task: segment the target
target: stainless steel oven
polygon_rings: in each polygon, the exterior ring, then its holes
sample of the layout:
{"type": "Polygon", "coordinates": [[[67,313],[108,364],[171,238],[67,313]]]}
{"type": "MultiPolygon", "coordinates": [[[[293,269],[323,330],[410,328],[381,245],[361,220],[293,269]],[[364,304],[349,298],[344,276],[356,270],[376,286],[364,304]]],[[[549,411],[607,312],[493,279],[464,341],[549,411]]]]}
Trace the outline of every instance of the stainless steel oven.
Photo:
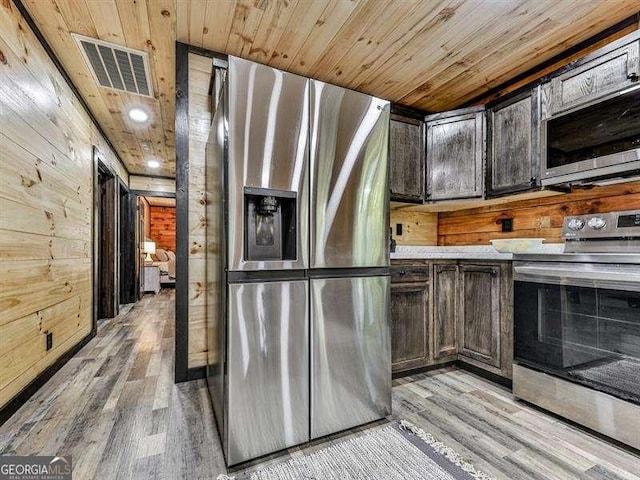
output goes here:
{"type": "Polygon", "coordinates": [[[636,176],[640,171],[640,85],[611,95],[575,109],[555,115],[541,122],[542,185],[567,184],[577,184],[615,177],[636,176]]]}
{"type": "Polygon", "coordinates": [[[566,253],[561,255],[518,256],[514,262],[514,392],[517,396],[640,449],[640,211],[566,218],[565,223],[566,253]]]}

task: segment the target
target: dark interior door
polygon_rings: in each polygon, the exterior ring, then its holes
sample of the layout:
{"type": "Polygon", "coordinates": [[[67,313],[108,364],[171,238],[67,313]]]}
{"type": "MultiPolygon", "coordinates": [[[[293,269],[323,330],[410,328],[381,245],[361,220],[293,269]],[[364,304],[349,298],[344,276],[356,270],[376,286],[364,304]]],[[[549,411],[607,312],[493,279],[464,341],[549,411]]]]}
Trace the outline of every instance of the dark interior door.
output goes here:
{"type": "Polygon", "coordinates": [[[97,319],[111,318],[117,315],[116,277],[116,177],[106,169],[98,167],[98,183],[96,204],[97,208],[96,239],[98,246],[97,256],[98,260],[97,291],[97,319]]]}
{"type": "Polygon", "coordinates": [[[137,280],[138,272],[138,264],[136,250],[137,205],[137,195],[131,194],[125,186],[120,184],[119,221],[119,270],[120,304],[124,304],[136,302],[138,298],[138,284],[137,280]]]}

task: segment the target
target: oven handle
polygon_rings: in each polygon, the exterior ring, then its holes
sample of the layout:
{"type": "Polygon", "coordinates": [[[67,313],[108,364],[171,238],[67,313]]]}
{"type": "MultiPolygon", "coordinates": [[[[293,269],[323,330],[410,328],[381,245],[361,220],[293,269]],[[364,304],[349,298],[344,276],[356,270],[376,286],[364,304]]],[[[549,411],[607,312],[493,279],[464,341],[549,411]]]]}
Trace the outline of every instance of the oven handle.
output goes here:
{"type": "Polygon", "coordinates": [[[514,281],[547,284],[563,285],[631,291],[640,292],[640,266],[636,265],[618,264],[578,264],[574,263],[526,262],[514,262],[513,270],[514,274],[514,281]]]}

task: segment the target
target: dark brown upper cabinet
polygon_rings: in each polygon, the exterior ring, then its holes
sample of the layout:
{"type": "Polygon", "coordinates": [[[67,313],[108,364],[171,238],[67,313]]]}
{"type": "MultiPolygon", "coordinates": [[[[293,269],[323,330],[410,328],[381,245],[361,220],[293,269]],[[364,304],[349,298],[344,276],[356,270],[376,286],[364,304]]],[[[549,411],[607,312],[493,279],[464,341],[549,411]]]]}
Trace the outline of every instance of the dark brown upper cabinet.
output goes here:
{"type": "Polygon", "coordinates": [[[390,177],[391,199],[396,201],[422,203],[425,195],[425,137],[424,124],[422,120],[392,113],[390,123],[390,142],[389,146],[390,164],[390,177]]]}
{"type": "Polygon", "coordinates": [[[485,113],[483,107],[475,107],[467,109],[457,110],[426,116],[427,141],[426,152],[427,176],[427,185],[426,200],[431,201],[436,201],[475,198],[483,197],[484,187],[485,129],[485,113]]]}
{"type": "Polygon", "coordinates": [[[487,131],[487,175],[486,182],[487,196],[496,196],[520,192],[537,188],[540,184],[540,87],[536,87],[492,107],[488,112],[487,131]]]}
{"type": "Polygon", "coordinates": [[[597,51],[578,61],[576,66],[571,66],[565,71],[556,76],[547,84],[543,86],[543,106],[542,110],[543,118],[548,118],[562,112],[588,104],[608,95],[628,88],[637,84],[640,76],[640,40],[636,40],[614,49],[609,46],[597,51]]]}

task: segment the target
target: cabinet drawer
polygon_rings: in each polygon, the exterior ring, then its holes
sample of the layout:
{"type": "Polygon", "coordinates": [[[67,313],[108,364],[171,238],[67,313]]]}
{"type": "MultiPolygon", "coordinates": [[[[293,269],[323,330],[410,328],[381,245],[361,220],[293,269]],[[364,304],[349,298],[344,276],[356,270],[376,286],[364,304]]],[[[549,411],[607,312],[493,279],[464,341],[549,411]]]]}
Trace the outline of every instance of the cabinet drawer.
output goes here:
{"type": "Polygon", "coordinates": [[[425,283],[429,281],[429,267],[425,265],[392,265],[390,269],[391,279],[392,283],[425,283]]]}
{"type": "Polygon", "coordinates": [[[588,103],[637,84],[640,71],[639,58],[640,41],[635,41],[585,63],[551,80],[552,99],[551,114],[553,115],[588,103]]]}

